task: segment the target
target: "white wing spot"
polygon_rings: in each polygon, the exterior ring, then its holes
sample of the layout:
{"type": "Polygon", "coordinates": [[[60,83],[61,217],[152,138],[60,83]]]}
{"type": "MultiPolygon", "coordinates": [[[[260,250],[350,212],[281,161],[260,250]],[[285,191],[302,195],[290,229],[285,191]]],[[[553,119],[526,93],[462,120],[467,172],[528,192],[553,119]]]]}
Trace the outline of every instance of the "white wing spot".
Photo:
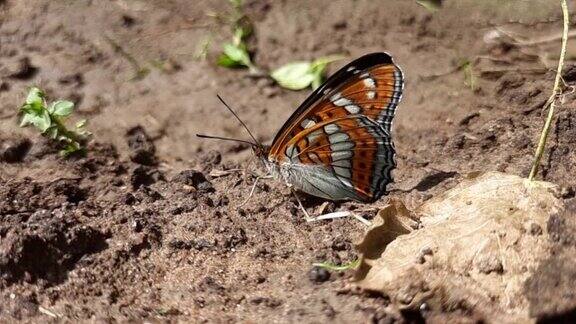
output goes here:
{"type": "Polygon", "coordinates": [[[306,129],[307,128],[309,128],[315,125],[316,123],[312,120],[308,119],[304,119],[306,120],[302,121],[301,126],[306,129]]]}
{"type": "MultiPolygon", "coordinates": [[[[348,161],[349,164],[349,159],[352,158],[353,154],[352,151],[348,150],[348,148],[344,149],[346,150],[334,151],[333,151],[331,155],[333,160],[336,161],[345,160],[343,161],[348,161]]],[[[336,145],[340,145],[340,142],[339,144],[336,145]]]]}
{"type": "Polygon", "coordinates": [[[324,125],[324,129],[327,134],[332,134],[338,132],[340,129],[338,125],[334,124],[329,124],[325,126],[324,125]]]}
{"type": "Polygon", "coordinates": [[[287,157],[288,157],[292,160],[296,160],[292,162],[299,162],[299,158],[296,155],[298,154],[298,150],[293,144],[287,147],[285,152],[287,157]]]}
{"type": "Polygon", "coordinates": [[[352,104],[352,101],[349,100],[345,98],[339,98],[338,100],[334,101],[333,102],[334,105],[339,106],[344,106],[352,104]]]}
{"type": "Polygon", "coordinates": [[[372,78],[365,78],[363,81],[365,86],[372,89],[376,87],[375,80],[372,78]]]}
{"type": "Polygon", "coordinates": [[[332,145],[333,144],[341,142],[344,142],[349,140],[349,136],[345,133],[340,132],[329,135],[329,141],[332,145]]]}
{"type": "Polygon", "coordinates": [[[341,93],[339,92],[335,94],[329,99],[333,102],[336,101],[341,98],[341,93]]]}
{"type": "Polygon", "coordinates": [[[351,167],[351,163],[350,160],[346,159],[339,159],[333,162],[332,163],[333,166],[345,168],[349,168],[351,167]]]}
{"type": "Polygon", "coordinates": [[[360,112],[361,108],[359,106],[355,105],[346,105],[345,108],[348,112],[352,114],[356,114],[360,112]]]}
{"type": "Polygon", "coordinates": [[[331,150],[335,153],[332,153],[333,155],[338,152],[344,151],[348,151],[352,149],[354,147],[354,143],[351,141],[342,141],[344,142],[339,142],[331,144],[330,146],[331,150]]]}
{"type": "Polygon", "coordinates": [[[351,176],[350,170],[347,168],[339,167],[337,166],[333,166],[333,168],[336,173],[339,177],[348,178],[352,177],[351,176]]]}
{"type": "Polygon", "coordinates": [[[367,94],[366,93],[368,99],[371,100],[375,99],[376,97],[376,92],[374,91],[368,91],[367,94]]]}
{"type": "Polygon", "coordinates": [[[314,143],[318,137],[322,135],[322,131],[320,130],[316,130],[307,135],[307,140],[308,138],[309,143],[314,143]]]}

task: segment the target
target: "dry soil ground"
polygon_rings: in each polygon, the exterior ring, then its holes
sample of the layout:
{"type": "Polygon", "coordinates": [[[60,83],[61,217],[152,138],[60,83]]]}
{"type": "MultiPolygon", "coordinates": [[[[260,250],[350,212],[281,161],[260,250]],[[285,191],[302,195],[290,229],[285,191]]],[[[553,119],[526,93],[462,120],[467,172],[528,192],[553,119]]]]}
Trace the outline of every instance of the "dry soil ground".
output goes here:
{"type": "MultiPolygon", "coordinates": [[[[360,237],[365,227],[354,219],[306,223],[288,191],[280,182],[261,182],[247,205],[239,206],[251,189],[257,169],[247,146],[198,140],[194,134],[200,132],[243,138],[247,135],[215,99],[220,92],[247,122],[260,140],[267,142],[308,93],[283,90],[267,79],[250,77],[246,70],[226,70],[213,63],[223,41],[230,38],[230,29],[217,18],[231,11],[228,1],[174,1],[5,0],[0,5],[0,321],[103,320],[147,319],[160,321],[229,322],[359,322],[481,320],[483,315],[463,301],[461,309],[437,309],[396,312],[386,297],[349,290],[351,273],[328,272],[311,267],[317,261],[345,263],[356,259],[352,242],[360,237]],[[17,110],[31,84],[45,89],[50,98],[68,98],[78,103],[77,118],[87,118],[94,137],[87,157],[64,159],[32,129],[19,129],[17,110]],[[207,60],[197,59],[196,55],[207,39],[210,43],[207,60]],[[129,56],[150,73],[135,80],[135,67],[129,56]],[[219,177],[210,176],[212,171],[242,169],[219,177]]],[[[331,204],[328,209],[364,209],[368,219],[391,197],[402,198],[410,208],[456,184],[469,171],[496,170],[526,176],[545,114],[542,109],[552,87],[559,41],[524,47],[491,42],[488,36],[498,27],[530,39],[561,32],[560,10],[556,1],[446,1],[443,9],[433,14],[412,1],[333,0],[247,1],[244,8],[256,31],[250,42],[256,64],[267,70],[291,61],[343,53],[347,58],[330,66],[330,72],[353,58],[372,51],[388,51],[406,73],[406,90],[393,128],[399,163],[391,193],[373,205],[331,204]],[[458,65],[467,60],[471,62],[472,79],[458,65]]],[[[533,299],[532,311],[538,318],[573,317],[576,304],[574,290],[576,243],[570,222],[552,220],[543,234],[558,243],[558,252],[525,289],[533,299]]],[[[559,108],[540,176],[563,187],[570,214],[575,212],[576,120],[575,95],[568,94],[559,108]]],[[[576,81],[573,51],[569,51],[565,80],[572,86],[576,81]]],[[[311,212],[318,212],[322,201],[308,197],[304,201],[311,212]]]]}

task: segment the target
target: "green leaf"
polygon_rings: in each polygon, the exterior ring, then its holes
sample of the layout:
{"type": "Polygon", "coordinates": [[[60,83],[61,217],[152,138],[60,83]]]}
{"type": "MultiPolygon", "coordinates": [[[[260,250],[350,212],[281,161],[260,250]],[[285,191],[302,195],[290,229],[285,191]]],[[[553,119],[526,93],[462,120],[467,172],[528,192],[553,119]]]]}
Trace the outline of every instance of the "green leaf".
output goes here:
{"type": "Polygon", "coordinates": [[[36,108],[43,105],[43,99],[45,95],[40,89],[36,87],[31,87],[33,88],[30,88],[29,92],[26,98],[26,104],[30,105],[34,108],[36,108]]]}
{"type": "Polygon", "coordinates": [[[330,63],[343,59],[345,57],[342,55],[330,55],[332,56],[321,57],[317,59],[312,62],[312,68],[314,71],[318,71],[323,72],[327,65],[330,63]]]}
{"type": "Polygon", "coordinates": [[[228,68],[235,68],[243,66],[243,65],[236,61],[235,61],[225,54],[223,53],[218,57],[217,64],[217,65],[228,68]]]}
{"type": "Polygon", "coordinates": [[[248,53],[245,47],[241,44],[237,46],[230,43],[228,43],[223,45],[223,54],[227,56],[229,60],[234,61],[236,65],[251,66],[252,64],[248,53]]]}
{"type": "Polygon", "coordinates": [[[321,86],[322,82],[323,82],[325,70],[328,64],[335,61],[345,58],[341,55],[334,55],[332,56],[322,57],[317,59],[312,62],[312,72],[314,76],[314,79],[312,83],[312,88],[315,89],[321,86]]]}
{"type": "Polygon", "coordinates": [[[317,263],[313,263],[312,265],[318,267],[333,271],[344,271],[357,268],[358,267],[360,263],[360,259],[357,259],[357,260],[347,263],[340,265],[338,265],[326,262],[317,263]]]}
{"type": "Polygon", "coordinates": [[[39,113],[35,112],[24,113],[20,126],[23,127],[29,125],[33,125],[37,128],[43,133],[51,126],[51,119],[48,111],[44,109],[39,113]]]}
{"type": "Polygon", "coordinates": [[[75,153],[85,153],[84,149],[81,147],[79,143],[75,141],[70,141],[72,142],[68,142],[60,152],[61,156],[67,157],[75,153]]]}
{"type": "Polygon", "coordinates": [[[312,64],[309,62],[295,62],[284,65],[275,70],[271,73],[271,77],[281,86],[288,89],[293,90],[299,90],[304,89],[311,85],[315,78],[315,77],[312,73],[312,64]]]}
{"type": "Polygon", "coordinates": [[[69,116],[73,111],[74,107],[74,103],[70,101],[63,100],[59,100],[59,101],[54,102],[49,109],[51,113],[58,116],[63,117],[69,116]]]}
{"type": "Polygon", "coordinates": [[[442,4],[442,0],[416,0],[416,2],[428,10],[432,12],[435,12],[441,8],[442,4]]]}
{"type": "Polygon", "coordinates": [[[321,86],[323,82],[323,78],[322,73],[318,73],[314,75],[314,78],[311,85],[314,90],[321,86]]]}
{"type": "Polygon", "coordinates": [[[235,28],[234,33],[232,40],[232,44],[235,46],[240,47],[244,47],[245,49],[244,40],[250,36],[252,32],[252,29],[249,24],[244,26],[239,26],[235,28]]]}
{"type": "Polygon", "coordinates": [[[33,118],[34,120],[35,115],[31,113],[24,113],[22,117],[21,124],[20,122],[20,127],[24,127],[29,125],[32,124],[33,118]]]}
{"type": "Polygon", "coordinates": [[[52,122],[48,111],[44,109],[42,112],[41,117],[33,124],[43,133],[51,126],[52,122]]]}
{"type": "Polygon", "coordinates": [[[59,132],[58,128],[54,125],[50,126],[45,133],[46,135],[47,136],[52,139],[57,139],[58,135],[59,137],[59,132]]]}

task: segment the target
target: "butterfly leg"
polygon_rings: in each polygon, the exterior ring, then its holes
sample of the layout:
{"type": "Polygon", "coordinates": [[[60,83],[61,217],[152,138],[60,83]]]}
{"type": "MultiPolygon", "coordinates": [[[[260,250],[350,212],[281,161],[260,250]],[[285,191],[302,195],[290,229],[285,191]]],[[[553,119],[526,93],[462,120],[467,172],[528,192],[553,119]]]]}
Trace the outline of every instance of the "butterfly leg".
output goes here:
{"type": "Polygon", "coordinates": [[[371,226],[371,222],[353,212],[349,211],[337,211],[339,212],[334,212],[318,216],[312,219],[312,221],[318,220],[337,219],[335,218],[351,217],[356,219],[361,222],[367,226],[371,226]]]}
{"type": "Polygon", "coordinates": [[[248,197],[242,203],[238,205],[238,207],[242,207],[244,205],[249,202],[249,201],[253,195],[258,182],[261,179],[269,179],[273,177],[271,175],[261,176],[263,175],[258,175],[255,180],[253,184],[250,192],[248,197]]]}
{"type": "Polygon", "coordinates": [[[306,220],[307,222],[311,222],[315,220],[314,218],[309,215],[302,203],[297,194],[292,188],[290,185],[290,187],[291,191],[298,203],[300,208],[303,212],[306,220]]]}

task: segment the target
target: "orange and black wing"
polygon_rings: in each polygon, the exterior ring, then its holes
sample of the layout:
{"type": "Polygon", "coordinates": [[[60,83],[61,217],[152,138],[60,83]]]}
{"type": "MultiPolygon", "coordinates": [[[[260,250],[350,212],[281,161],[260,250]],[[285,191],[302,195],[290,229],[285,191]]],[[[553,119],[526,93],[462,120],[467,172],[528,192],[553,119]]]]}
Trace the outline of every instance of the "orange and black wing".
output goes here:
{"type": "Polygon", "coordinates": [[[324,166],[346,187],[351,190],[350,198],[365,201],[376,200],[386,192],[386,185],[392,181],[391,170],[395,167],[393,143],[390,134],[392,121],[397,106],[401,98],[404,83],[402,71],[393,62],[391,57],[385,53],[373,53],[362,57],[345,66],[332,76],[305,101],[288,120],[275,137],[269,153],[269,160],[279,163],[290,163],[296,165],[324,166]]]}

